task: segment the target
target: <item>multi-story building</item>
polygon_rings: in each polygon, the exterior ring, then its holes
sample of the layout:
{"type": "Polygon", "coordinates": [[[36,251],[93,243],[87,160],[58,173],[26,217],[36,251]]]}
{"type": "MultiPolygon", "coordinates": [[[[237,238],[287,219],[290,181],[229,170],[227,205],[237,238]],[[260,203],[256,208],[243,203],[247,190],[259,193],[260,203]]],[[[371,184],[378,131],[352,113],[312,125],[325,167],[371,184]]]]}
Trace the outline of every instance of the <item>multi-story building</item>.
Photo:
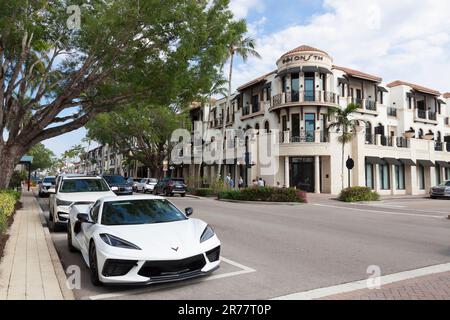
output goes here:
{"type": "MultiPolygon", "coordinates": [[[[347,187],[349,179],[352,186],[368,186],[383,195],[425,194],[430,187],[450,178],[450,109],[450,92],[442,95],[439,91],[403,81],[395,81],[385,85],[381,77],[363,72],[335,65],[331,56],[324,51],[307,46],[301,46],[288,52],[278,59],[276,70],[239,87],[233,96],[230,109],[226,111],[226,98],[218,100],[208,113],[208,128],[221,128],[224,120],[228,128],[253,130],[256,134],[247,147],[252,163],[237,163],[224,165],[224,175],[231,174],[235,181],[241,176],[247,185],[260,176],[270,185],[280,184],[289,187],[296,187],[310,192],[338,194],[342,187],[342,180],[347,187]],[[352,141],[345,146],[345,161],[349,155],[354,161],[355,167],[350,173],[345,169],[342,176],[342,146],[338,139],[341,133],[327,129],[334,120],[329,114],[329,107],[345,107],[350,103],[358,104],[361,108],[352,116],[361,121],[352,141]],[[279,168],[271,174],[262,174],[262,165],[258,159],[258,149],[261,139],[260,130],[279,131],[280,153],[275,158],[279,168]]],[[[217,172],[217,166],[203,166],[202,175],[212,180],[217,172]]]]}

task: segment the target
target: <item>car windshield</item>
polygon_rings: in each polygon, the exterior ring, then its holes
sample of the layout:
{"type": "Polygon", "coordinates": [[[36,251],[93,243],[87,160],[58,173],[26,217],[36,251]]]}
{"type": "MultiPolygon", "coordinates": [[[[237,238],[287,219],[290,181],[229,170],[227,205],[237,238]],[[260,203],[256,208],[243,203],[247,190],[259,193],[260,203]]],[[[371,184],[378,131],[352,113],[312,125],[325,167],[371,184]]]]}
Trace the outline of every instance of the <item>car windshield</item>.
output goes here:
{"type": "Polygon", "coordinates": [[[184,185],[184,180],[174,180],[176,179],[172,180],[175,186],[176,185],[184,185]]]}
{"type": "Polygon", "coordinates": [[[445,187],[450,187],[450,181],[446,181],[441,184],[438,186],[445,187]]]}
{"type": "Polygon", "coordinates": [[[88,192],[105,192],[110,190],[106,183],[105,183],[103,179],[71,179],[69,180],[64,180],[60,189],[60,193],[67,193],[88,192]]]}
{"type": "Polygon", "coordinates": [[[55,178],[46,177],[45,179],[44,177],[43,183],[48,183],[55,184],[55,178]]]}
{"type": "Polygon", "coordinates": [[[103,177],[108,183],[113,184],[125,184],[126,182],[126,181],[122,176],[116,175],[112,175],[114,176],[105,176],[103,177]]]}
{"type": "Polygon", "coordinates": [[[134,178],[133,181],[136,182],[140,182],[141,179],[138,178],[134,178]]]}
{"type": "Polygon", "coordinates": [[[102,224],[111,226],[116,225],[128,225],[149,224],[171,222],[179,221],[187,219],[184,214],[168,201],[164,199],[156,199],[154,200],[134,200],[105,202],[103,206],[102,219],[101,218],[102,224]]]}

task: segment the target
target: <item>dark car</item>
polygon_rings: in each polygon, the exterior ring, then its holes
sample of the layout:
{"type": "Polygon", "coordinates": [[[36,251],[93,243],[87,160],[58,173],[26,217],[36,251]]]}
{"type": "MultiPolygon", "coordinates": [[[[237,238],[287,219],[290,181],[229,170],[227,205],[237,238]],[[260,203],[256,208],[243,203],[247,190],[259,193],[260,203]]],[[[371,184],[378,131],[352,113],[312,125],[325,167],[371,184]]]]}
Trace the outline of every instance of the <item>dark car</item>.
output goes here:
{"type": "Polygon", "coordinates": [[[115,194],[120,195],[132,195],[133,193],[133,188],[132,184],[128,183],[126,179],[123,176],[119,175],[107,174],[103,174],[102,176],[106,181],[111,188],[111,189],[115,194]]]}
{"type": "Polygon", "coordinates": [[[430,198],[434,199],[439,198],[450,198],[450,181],[444,181],[443,183],[438,186],[431,188],[430,193],[430,198]]]}
{"type": "Polygon", "coordinates": [[[155,195],[162,194],[166,196],[172,196],[175,194],[180,194],[183,198],[186,194],[186,186],[185,182],[183,178],[164,178],[158,182],[155,187],[153,191],[155,195]]]}

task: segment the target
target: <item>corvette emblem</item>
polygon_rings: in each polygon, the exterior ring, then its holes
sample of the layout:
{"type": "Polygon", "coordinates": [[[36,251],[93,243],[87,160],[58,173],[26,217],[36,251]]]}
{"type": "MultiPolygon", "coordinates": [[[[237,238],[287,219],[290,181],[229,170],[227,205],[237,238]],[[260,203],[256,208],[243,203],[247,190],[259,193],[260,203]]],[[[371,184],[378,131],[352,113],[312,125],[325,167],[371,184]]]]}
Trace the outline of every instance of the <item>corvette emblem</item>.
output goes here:
{"type": "Polygon", "coordinates": [[[171,248],[172,250],[177,251],[178,251],[179,247],[174,247],[176,248],[172,247],[171,248]]]}

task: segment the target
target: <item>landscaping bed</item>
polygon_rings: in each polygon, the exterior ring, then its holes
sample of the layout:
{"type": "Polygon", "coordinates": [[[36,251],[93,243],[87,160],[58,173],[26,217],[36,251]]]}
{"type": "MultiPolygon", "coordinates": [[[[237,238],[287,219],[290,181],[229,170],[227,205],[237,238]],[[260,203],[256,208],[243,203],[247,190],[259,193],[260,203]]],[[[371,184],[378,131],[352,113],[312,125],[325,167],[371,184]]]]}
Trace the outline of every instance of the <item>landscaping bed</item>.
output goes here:
{"type": "Polygon", "coordinates": [[[218,194],[218,199],[223,200],[251,201],[268,202],[272,202],[303,203],[307,203],[307,197],[305,192],[294,189],[279,188],[267,187],[252,187],[239,190],[229,190],[223,191],[218,194]]]}
{"type": "Polygon", "coordinates": [[[377,201],[380,199],[380,195],[369,188],[367,187],[351,187],[353,188],[348,188],[343,190],[339,196],[338,200],[345,202],[350,202],[348,203],[354,202],[373,201],[377,201]]]}
{"type": "Polygon", "coordinates": [[[14,220],[14,216],[15,212],[21,208],[21,203],[19,202],[20,198],[20,193],[15,191],[8,190],[0,191],[0,259],[3,255],[3,251],[6,243],[8,239],[7,231],[9,227],[10,227],[14,220]]]}

